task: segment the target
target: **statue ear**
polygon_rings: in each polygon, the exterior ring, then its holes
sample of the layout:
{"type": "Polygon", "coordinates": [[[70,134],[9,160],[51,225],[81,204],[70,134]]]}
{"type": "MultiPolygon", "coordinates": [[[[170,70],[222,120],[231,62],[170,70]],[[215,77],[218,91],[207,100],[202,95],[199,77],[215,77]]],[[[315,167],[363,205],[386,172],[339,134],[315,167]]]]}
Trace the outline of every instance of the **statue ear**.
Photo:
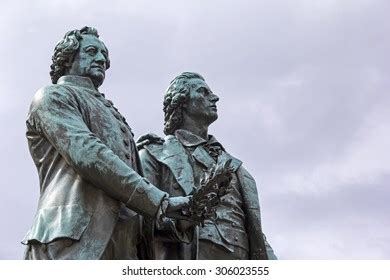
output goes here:
{"type": "Polygon", "coordinates": [[[64,64],[65,67],[70,68],[71,68],[72,65],[75,57],[75,55],[71,55],[73,56],[70,56],[66,62],[64,64]]]}
{"type": "Polygon", "coordinates": [[[68,59],[64,64],[65,67],[70,68],[71,68],[71,67],[73,63],[73,57],[72,57],[68,59]]]}

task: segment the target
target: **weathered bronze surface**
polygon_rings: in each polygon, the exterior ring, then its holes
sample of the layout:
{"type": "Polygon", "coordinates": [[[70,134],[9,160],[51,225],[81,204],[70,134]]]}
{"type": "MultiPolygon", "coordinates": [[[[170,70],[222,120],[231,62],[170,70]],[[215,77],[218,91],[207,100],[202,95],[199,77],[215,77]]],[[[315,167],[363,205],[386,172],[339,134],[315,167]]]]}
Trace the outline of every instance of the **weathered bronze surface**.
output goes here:
{"type": "Polygon", "coordinates": [[[145,219],[145,236],[149,245],[148,250],[149,257],[155,259],[272,259],[276,258],[262,231],[260,216],[260,208],[255,180],[244,168],[241,161],[227,153],[221,144],[214,136],[208,134],[208,128],[218,117],[216,104],[219,99],[211,90],[201,75],[195,73],[185,72],[175,78],[167,90],[164,100],[165,126],[164,131],[166,136],[163,142],[156,137],[143,137],[140,146],[140,155],[145,177],[153,183],[172,196],[190,195],[200,188],[202,175],[213,167],[216,162],[231,161],[229,165],[233,170],[232,178],[229,184],[229,192],[222,197],[220,205],[216,209],[216,216],[205,220],[204,227],[198,227],[185,222],[166,219],[157,226],[153,220],[145,219]]]}
{"type": "Polygon", "coordinates": [[[148,180],[142,177],[142,171],[131,128],[115,106],[98,89],[104,80],[106,71],[110,66],[108,51],[94,28],[87,27],[68,32],[55,48],[50,73],[53,84],[42,88],[34,96],[27,119],[27,135],[29,150],[38,171],[40,183],[40,196],[38,208],[32,226],[22,242],[27,245],[25,259],[137,259],[142,252],[137,250],[139,239],[139,213],[150,218],[158,218],[161,213],[170,214],[178,211],[188,203],[188,198],[168,198],[167,193],[150,184],[148,180]]]}

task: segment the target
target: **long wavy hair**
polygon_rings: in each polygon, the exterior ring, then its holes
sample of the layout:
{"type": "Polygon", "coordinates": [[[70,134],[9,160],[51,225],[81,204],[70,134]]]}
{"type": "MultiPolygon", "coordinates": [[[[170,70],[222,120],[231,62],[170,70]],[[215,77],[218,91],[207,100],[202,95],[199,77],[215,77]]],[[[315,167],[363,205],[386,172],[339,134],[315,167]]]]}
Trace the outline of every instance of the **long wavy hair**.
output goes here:
{"type": "Polygon", "coordinates": [[[183,118],[183,105],[188,101],[191,88],[190,79],[200,79],[204,81],[204,78],[200,74],[191,72],[184,72],[172,80],[168,88],[164,97],[163,107],[164,115],[164,133],[167,135],[173,134],[176,130],[180,128],[183,118]]]}
{"type": "MultiPolygon", "coordinates": [[[[52,58],[52,63],[50,67],[51,69],[50,73],[51,79],[53,84],[56,84],[59,78],[64,75],[66,70],[69,68],[69,64],[72,63],[74,58],[78,51],[80,46],[80,42],[82,39],[82,35],[90,34],[95,36],[99,38],[98,32],[95,28],[86,26],[80,29],[73,30],[66,33],[63,39],[62,39],[56,44],[52,58]]],[[[110,61],[107,57],[106,68],[107,70],[110,66],[110,61]]]]}

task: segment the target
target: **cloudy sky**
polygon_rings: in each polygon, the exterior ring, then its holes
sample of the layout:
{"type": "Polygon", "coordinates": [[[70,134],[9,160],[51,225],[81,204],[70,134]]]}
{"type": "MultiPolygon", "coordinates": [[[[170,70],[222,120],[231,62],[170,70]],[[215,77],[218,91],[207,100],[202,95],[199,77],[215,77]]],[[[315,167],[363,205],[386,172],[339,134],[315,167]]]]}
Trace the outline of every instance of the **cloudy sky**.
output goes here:
{"type": "Polygon", "coordinates": [[[20,241],[32,223],[39,195],[38,176],[28,151],[25,135],[25,118],[33,95],[38,88],[50,83],[49,72],[50,59],[55,44],[67,31],[87,25],[96,27],[110,51],[111,65],[101,90],[117,105],[137,136],[150,131],[162,134],[162,97],[172,77],[184,71],[200,72],[219,98],[219,120],[211,126],[210,133],[216,135],[230,153],[241,159],[258,182],[264,230],[279,259],[390,259],[390,148],[390,98],[389,94],[390,2],[386,0],[205,1],[101,1],[98,6],[95,1],[1,1],[0,24],[2,65],[0,72],[1,177],[0,198],[0,259],[21,259],[24,249],[20,241]]]}

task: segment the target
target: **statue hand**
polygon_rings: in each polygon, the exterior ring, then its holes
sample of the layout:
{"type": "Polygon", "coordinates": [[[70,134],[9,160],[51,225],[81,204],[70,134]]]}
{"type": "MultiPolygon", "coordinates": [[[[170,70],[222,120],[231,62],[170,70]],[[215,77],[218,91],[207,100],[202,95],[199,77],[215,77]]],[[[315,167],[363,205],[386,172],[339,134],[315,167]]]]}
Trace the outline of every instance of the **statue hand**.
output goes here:
{"type": "Polygon", "coordinates": [[[169,197],[168,200],[168,206],[166,210],[166,214],[167,213],[175,211],[180,210],[184,207],[188,206],[190,201],[190,197],[192,196],[181,197],[183,196],[180,196],[176,197],[169,197]]]}
{"type": "Polygon", "coordinates": [[[150,144],[162,144],[164,143],[164,139],[155,134],[151,133],[147,133],[149,134],[146,134],[137,139],[136,144],[138,150],[142,149],[143,147],[144,146],[150,144]]]}
{"type": "Polygon", "coordinates": [[[190,220],[190,217],[186,216],[183,212],[183,208],[188,208],[189,206],[191,196],[182,197],[180,196],[178,197],[169,197],[168,200],[168,205],[166,209],[165,210],[165,216],[172,218],[190,220]]]}

